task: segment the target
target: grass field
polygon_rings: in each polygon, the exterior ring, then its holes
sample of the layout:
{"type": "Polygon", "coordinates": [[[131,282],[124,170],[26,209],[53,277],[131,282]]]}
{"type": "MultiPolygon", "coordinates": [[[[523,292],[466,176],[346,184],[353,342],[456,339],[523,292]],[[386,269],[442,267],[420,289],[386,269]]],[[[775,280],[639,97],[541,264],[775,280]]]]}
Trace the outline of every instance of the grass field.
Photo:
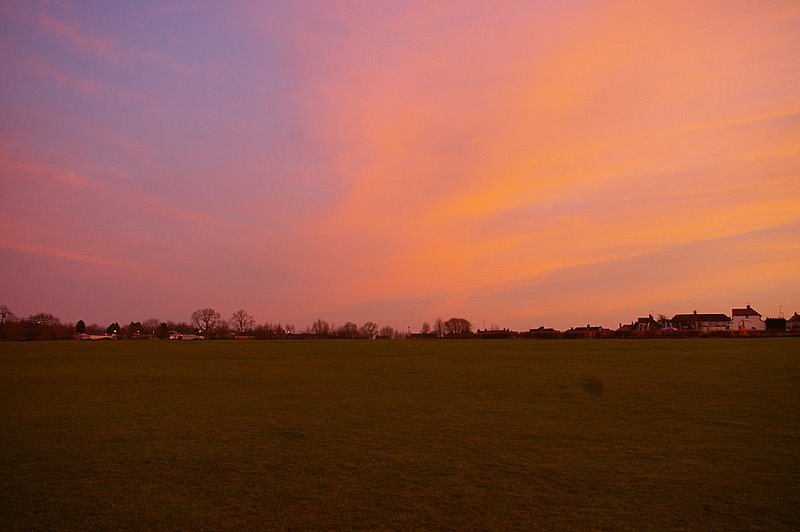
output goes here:
{"type": "Polygon", "coordinates": [[[620,341],[460,341],[66,342],[0,343],[0,529],[391,528],[583,528],[800,529],[800,338],[620,341]]]}

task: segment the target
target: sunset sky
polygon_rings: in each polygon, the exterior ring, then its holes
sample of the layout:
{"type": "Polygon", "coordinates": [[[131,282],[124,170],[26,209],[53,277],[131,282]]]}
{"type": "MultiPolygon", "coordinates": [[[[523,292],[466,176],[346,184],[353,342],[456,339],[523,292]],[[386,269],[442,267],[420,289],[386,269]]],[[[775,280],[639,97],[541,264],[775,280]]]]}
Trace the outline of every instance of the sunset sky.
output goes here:
{"type": "Polygon", "coordinates": [[[262,322],[294,323],[301,330],[319,317],[335,323],[372,321],[417,331],[423,321],[459,316],[477,325],[518,329],[596,324],[613,327],[651,313],[724,312],[748,303],[767,317],[800,311],[800,4],[796,1],[388,1],[130,2],[13,0],[0,3],[0,299],[19,316],[48,311],[65,321],[107,324],[154,319],[183,321],[197,308],[213,307],[226,317],[242,307],[262,322]]]}

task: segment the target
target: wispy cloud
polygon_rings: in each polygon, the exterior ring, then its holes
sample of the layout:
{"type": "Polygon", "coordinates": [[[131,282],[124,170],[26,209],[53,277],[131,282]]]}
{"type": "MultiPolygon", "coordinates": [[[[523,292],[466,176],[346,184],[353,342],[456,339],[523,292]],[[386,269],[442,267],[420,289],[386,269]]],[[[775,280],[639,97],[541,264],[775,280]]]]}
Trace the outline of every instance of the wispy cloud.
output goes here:
{"type": "Polygon", "coordinates": [[[17,242],[4,238],[0,240],[0,247],[14,251],[39,255],[60,259],[80,262],[92,265],[118,268],[122,268],[127,270],[138,269],[138,265],[130,262],[117,260],[112,258],[83,254],[60,248],[47,247],[34,244],[17,242]]]}
{"type": "Polygon", "coordinates": [[[69,14],[64,14],[60,19],[47,12],[41,11],[36,14],[36,21],[39,28],[47,35],[70,45],[77,51],[89,54],[113,62],[121,62],[132,61],[153,64],[169,68],[178,72],[184,72],[186,67],[165,57],[162,53],[152,50],[143,50],[123,46],[110,37],[96,35],[85,29],[78,23],[69,19],[69,14]]]}
{"type": "Polygon", "coordinates": [[[59,86],[67,88],[89,97],[108,96],[128,104],[141,103],[143,98],[130,91],[117,87],[113,87],[90,78],[77,76],[59,68],[42,57],[33,55],[27,57],[21,62],[22,68],[56,82],[59,86]]]}

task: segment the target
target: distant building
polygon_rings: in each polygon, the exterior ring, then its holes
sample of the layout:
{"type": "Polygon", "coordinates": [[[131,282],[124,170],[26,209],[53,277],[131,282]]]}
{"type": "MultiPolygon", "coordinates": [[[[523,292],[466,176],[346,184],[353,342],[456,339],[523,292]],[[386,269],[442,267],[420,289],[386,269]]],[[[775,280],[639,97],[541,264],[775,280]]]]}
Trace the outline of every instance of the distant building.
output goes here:
{"type": "Polygon", "coordinates": [[[764,321],[766,328],[766,332],[774,332],[776,333],[781,332],[785,332],[787,329],[787,320],[784,318],[766,318],[764,321]]]}
{"type": "Polygon", "coordinates": [[[659,332],[661,328],[661,324],[654,319],[652,315],[648,315],[648,317],[639,317],[636,321],[629,324],[620,324],[616,334],[625,336],[630,335],[653,335],[659,332]]]}
{"type": "Polygon", "coordinates": [[[543,325],[538,328],[534,329],[529,329],[529,331],[521,333],[521,336],[527,338],[550,339],[561,338],[562,334],[560,331],[553,328],[545,328],[543,325]]]}
{"type": "Polygon", "coordinates": [[[660,327],[659,323],[655,320],[651,314],[646,317],[639,317],[636,323],[636,332],[644,333],[658,331],[660,327]]]}
{"type": "Polygon", "coordinates": [[[753,330],[758,331],[766,331],[766,325],[761,318],[761,314],[756,311],[748,304],[745,308],[736,308],[732,309],[732,327],[737,330],[745,330],[749,331],[753,330]]]}
{"type": "Polygon", "coordinates": [[[563,333],[564,338],[597,338],[611,335],[612,331],[601,326],[594,326],[588,325],[584,327],[573,327],[563,333]]]}
{"type": "Polygon", "coordinates": [[[482,330],[478,329],[475,335],[477,338],[484,339],[506,339],[515,338],[519,337],[519,333],[506,328],[502,329],[498,329],[482,330]]]}
{"type": "Polygon", "coordinates": [[[795,312],[793,316],[787,320],[786,329],[788,332],[795,333],[800,333],[800,315],[795,312]]]}
{"type": "Polygon", "coordinates": [[[672,325],[679,330],[684,331],[695,331],[701,333],[717,332],[730,330],[732,319],[725,314],[699,314],[695,311],[691,314],[678,314],[673,317],[671,321],[672,325]]]}

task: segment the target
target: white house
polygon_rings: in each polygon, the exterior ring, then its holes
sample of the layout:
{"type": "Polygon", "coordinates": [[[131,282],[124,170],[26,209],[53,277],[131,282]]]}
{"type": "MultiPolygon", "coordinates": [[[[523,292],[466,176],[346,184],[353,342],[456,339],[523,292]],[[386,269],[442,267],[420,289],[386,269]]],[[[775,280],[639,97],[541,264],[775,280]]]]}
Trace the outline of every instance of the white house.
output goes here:
{"type": "Polygon", "coordinates": [[[800,333],[800,315],[795,312],[793,316],[787,320],[786,331],[794,333],[800,333]]]}
{"type": "Polygon", "coordinates": [[[732,309],[732,328],[736,330],[747,330],[766,331],[766,324],[761,318],[761,314],[756,311],[748,304],[745,308],[736,308],[732,309]]]}
{"type": "Polygon", "coordinates": [[[671,321],[674,327],[680,330],[692,330],[703,333],[708,333],[725,331],[730,330],[732,321],[729,317],[723,314],[699,314],[695,311],[691,314],[678,314],[673,317],[671,321]]]}

